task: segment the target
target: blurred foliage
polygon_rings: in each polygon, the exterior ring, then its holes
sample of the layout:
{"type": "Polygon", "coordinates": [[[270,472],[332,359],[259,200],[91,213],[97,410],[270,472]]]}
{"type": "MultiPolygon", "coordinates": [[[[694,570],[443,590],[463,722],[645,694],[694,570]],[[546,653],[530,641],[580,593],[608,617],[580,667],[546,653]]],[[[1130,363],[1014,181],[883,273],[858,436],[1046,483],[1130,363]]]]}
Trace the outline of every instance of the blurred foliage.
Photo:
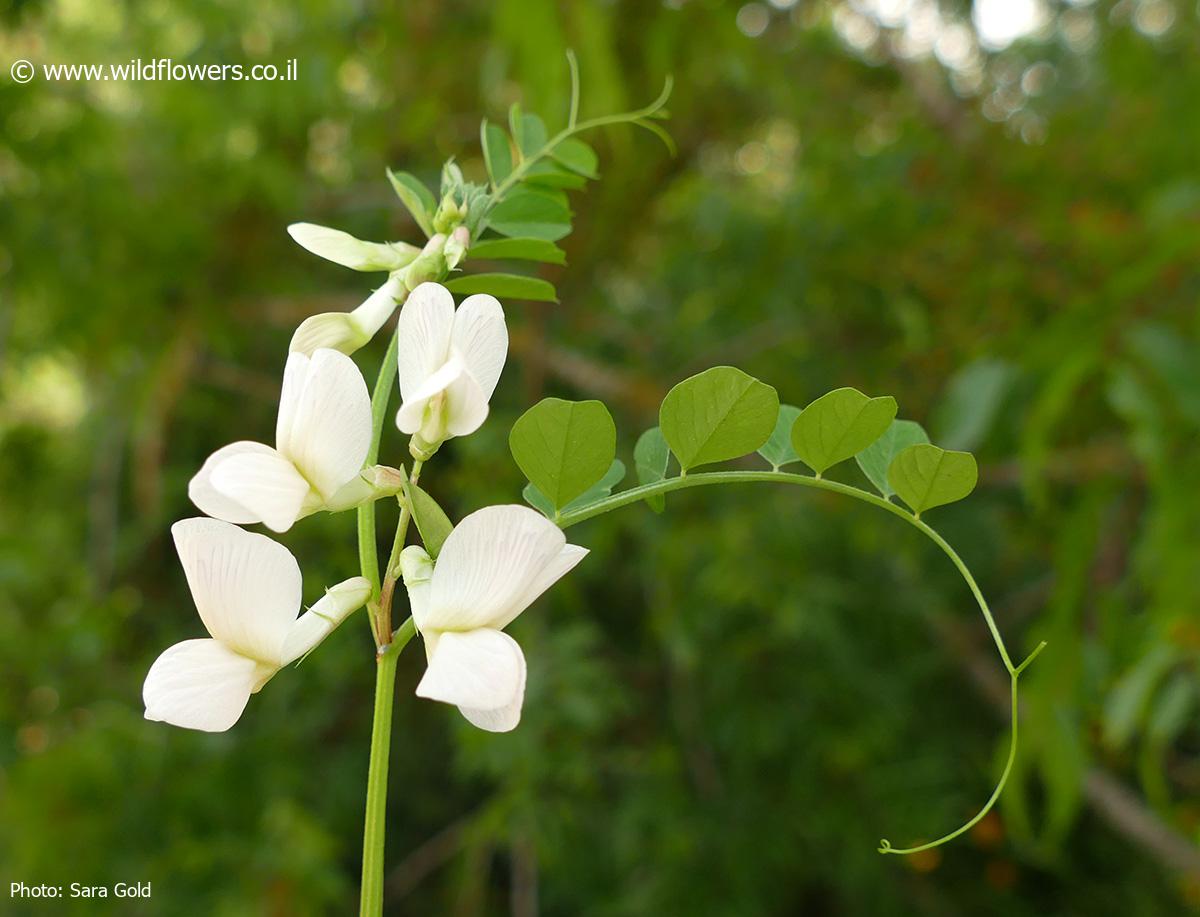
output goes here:
{"type": "MultiPolygon", "coordinates": [[[[201,631],[167,534],[170,521],[192,514],[185,482],[214,447],[270,432],[286,341],[302,317],[360,301],[363,279],[306,255],[282,231],[299,218],[341,227],[363,238],[418,239],[383,178],[387,165],[433,180],[449,155],[480,180],[479,117],[501,121],[511,101],[561,122],[569,88],[561,51],[573,46],[582,64],[585,116],[641,103],[673,72],[675,159],[632,127],[595,134],[603,177],[578,198],[566,269],[550,268],[562,305],[509,303],[514,352],[483,432],[447,446],[423,482],[454,518],[487,503],[518,501],[522,479],[504,447],[510,423],[540,396],[602,397],[615,414],[624,464],[670,385],[700,368],[733,361],[799,405],[840,384],[899,396],[901,415],[927,424],[935,441],[978,451],[982,486],[970,500],[930,516],[975,569],[1018,659],[1041,638],[1051,645],[1025,678],[1020,772],[997,813],[958,844],[907,862],[875,854],[876,837],[934,836],[972,812],[991,785],[1006,736],[993,682],[1002,672],[965,590],[945,558],[897,521],[828,495],[754,489],[673,494],[662,517],[639,505],[571,530],[593,555],[515,626],[532,666],[525,721],[511,736],[475,732],[450,709],[412,699],[420,653],[402,659],[389,824],[389,913],[556,914],[1176,914],[1200,902],[1200,695],[1200,309],[1200,27],[1192,0],[1046,4],[1041,29],[998,51],[977,47],[966,0],[904,2],[635,0],[261,4],[11,0],[0,8],[0,48],[6,61],[104,63],[161,57],[200,62],[300,62],[298,83],[0,83],[0,858],[7,881],[154,881],[152,902],[108,901],[111,914],[306,914],[354,908],[373,678],[368,628],[357,617],[298,669],[280,674],[228,735],[197,735],[141,721],[140,681],[160,648],[201,631]]],[[[302,560],[308,599],[356,570],[352,514],[308,520],[283,539],[302,560]]],[[[359,361],[370,376],[383,353],[380,340],[359,361]]],[[[393,429],[382,457],[404,454],[393,429]]]]}

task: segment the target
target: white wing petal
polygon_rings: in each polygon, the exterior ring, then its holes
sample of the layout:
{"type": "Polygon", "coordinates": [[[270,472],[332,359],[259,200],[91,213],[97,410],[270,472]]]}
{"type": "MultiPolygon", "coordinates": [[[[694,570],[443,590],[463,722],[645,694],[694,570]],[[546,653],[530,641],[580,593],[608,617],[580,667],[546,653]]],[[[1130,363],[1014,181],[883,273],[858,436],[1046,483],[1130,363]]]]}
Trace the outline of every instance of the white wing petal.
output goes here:
{"type": "Polygon", "coordinates": [[[229,729],[240,717],[251,694],[262,679],[270,676],[271,670],[255,660],[239,655],[215,639],[194,639],[179,643],[165,650],[155,661],[148,672],[143,689],[146,719],[209,732],[222,732],[229,729]]]}
{"type": "Polygon", "coordinates": [[[279,441],[279,451],[291,460],[312,486],[326,499],[361,471],[371,441],[371,413],[370,398],[362,374],[350,358],[334,350],[322,349],[314,353],[285,439],[279,441]]]}
{"type": "Polygon", "coordinates": [[[408,434],[416,433],[423,425],[425,410],[431,397],[447,389],[463,375],[465,370],[461,359],[454,358],[430,374],[414,389],[403,396],[403,402],[397,414],[396,423],[401,432],[408,434]]]}
{"type": "Polygon", "coordinates": [[[427,378],[447,362],[454,317],[453,297],[447,289],[439,284],[426,282],[420,285],[410,293],[401,311],[398,323],[398,347],[397,356],[399,384],[403,399],[409,400],[427,378]]]}
{"type": "Polygon", "coordinates": [[[284,546],[262,535],[244,531],[231,524],[209,519],[196,518],[179,521],[172,526],[172,534],[198,612],[210,634],[236,652],[267,663],[278,661],[280,649],[300,607],[301,595],[301,574],[295,559],[284,546]]]}
{"type": "Polygon", "coordinates": [[[446,428],[448,436],[465,436],[477,430],[487,418],[489,411],[488,400],[480,386],[469,371],[464,371],[447,389],[447,401],[446,428]]]}
{"type": "Polygon", "coordinates": [[[490,731],[509,731],[519,722],[526,677],[526,663],[519,645],[509,636],[497,630],[483,628],[463,633],[444,633],[439,636],[426,672],[416,690],[418,696],[456,705],[472,723],[490,731]]]}
{"type": "Polygon", "coordinates": [[[223,447],[210,455],[188,485],[188,494],[193,503],[206,515],[232,523],[245,524],[259,522],[262,517],[236,500],[214,488],[211,479],[213,470],[225,460],[241,454],[275,454],[275,450],[263,444],[249,441],[240,441],[223,447]]]}
{"type": "Polygon", "coordinates": [[[469,297],[460,304],[455,316],[452,337],[452,346],[462,356],[468,371],[481,388],[485,404],[491,398],[506,360],[508,345],[508,335],[502,306],[494,297],[484,294],[477,294],[469,297]]]}
{"type": "Polygon", "coordinates": [[[507,505],[488,507],[466,516],[447,538],[437,559],[431,584],[430,605],[425,626],[437,630],[468,630],[480,627],[498,627],[500,622],[509,622],[525,608],[521,604],[543,572],[563,550],[566,538],[556,526],[536,511],[523,506],[507,505]]]}
{"type": "Polygon", "coordinates": [[[209,479],[213,490],[246,509],[254,518],[240,521],[261,521],[277,533],[287,531],[299,517],[305,500],[311,489],[308,481],[301,475],[290,461],[274,450],[248,451],[229,456],[215,465],[209,479]]]}
{"type": "Polygon", "coordinates": [[[294,622],[286,637],[280,653],[280,666],[288,665],[313,649],[349,615],[363,605],[371,595],[371,583],[361,576],[349,579],[328,589],[324,596],[294,622]]]}

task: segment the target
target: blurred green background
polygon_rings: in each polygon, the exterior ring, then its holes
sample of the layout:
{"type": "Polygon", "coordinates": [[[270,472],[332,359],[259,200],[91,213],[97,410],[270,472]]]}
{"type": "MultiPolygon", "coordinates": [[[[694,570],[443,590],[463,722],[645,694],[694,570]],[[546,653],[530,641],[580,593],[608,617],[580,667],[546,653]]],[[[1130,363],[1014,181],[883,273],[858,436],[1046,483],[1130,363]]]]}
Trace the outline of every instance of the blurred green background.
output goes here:
{"type": "MultiPolygon", "coordinates": [[[[581,58],[585,116],[643,103],[672,72],[675,157],[633,127],[594,135],[604,176],[580,197],[557,306],[507,303],[513,349],[486,428],[443,449],[423,481],[455,518],[488,503],[517,501],[523,482],[505,447],[510,423],[540,396],[602,397],[617,417],[625,463],[670,384],[713,364],[736,363],[800,406],[837,385],[890,394],[944,446],[977,451],[982,483],[971,499],[929,516],[974,568],[1018,659],[1043,638],[1051,645],[1025,677],[1020,767],[996,813],[956,844],[914,859],[879,857],[874,845],[933,837],[964,821],[989,793],[1006,745],[1005,675],[966,589],[939,551],[896,519],[831,495],[762,487],[678,493],[660,518],[639,505],[571,530],[593,555],[514,626],[532,667],[523,725],[509,736],[474,731],[452,709],[413,698],[422,654],[401,660],[388,830],[388,912],[403,915],[1170,915],[1200,907],[1200,498],[1200,25],[1194,0],[863,0],[316,3],[10,0],[0,5],[2,63],[106,63],[161,57],[204,63],[300,62],[297,83],[0,83],[0,883],[153,881],[153,900],[79,906],[87,914],[342,914],[355,909],[373,676],[368,625],[357,615],[300,668],[280,674],[230,733],[210,737],[143,721],[139,687],[150,662],[169,643],[202,634],[167,529],[192,514],[185,485],[209,451],[238,438],[270,439],[286,342],[303,316],[356,304],[376,281],[313,258],[287,239],[286,223],[310,219],[369,238],[418,239],[383,177],[387,165],[430,179],[449,155],[479,177],[478,122],[518,100],[556,126],[566,113],[566,47],[581,58]]],[[[301,559],[308,600],[357,570],[353,514],[309,518],[282,539],[301,559]]],[[[4,901],[3,913],[51,913],[53,905],[4,901]]],[[[400,462],[405,442],[391,428],[381,457],[400,462]]],[[[358,360],[373,378],[383,335],[358,360]]]]}

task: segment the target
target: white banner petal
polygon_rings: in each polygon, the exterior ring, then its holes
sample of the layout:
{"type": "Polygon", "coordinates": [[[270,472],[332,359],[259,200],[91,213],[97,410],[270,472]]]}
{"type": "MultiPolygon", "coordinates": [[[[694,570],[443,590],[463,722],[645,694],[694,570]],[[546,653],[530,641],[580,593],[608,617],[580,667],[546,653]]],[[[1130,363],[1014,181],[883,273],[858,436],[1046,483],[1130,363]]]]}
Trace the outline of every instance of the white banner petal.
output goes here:
{"type": "Polygon", "coordinates": [[[561,530],[539,513],[527,507],[511,505],[484,508],[468,515],[457,525],[445,541],[437,560],[432,581],[427,627],[439,630],[468,630],[479,627],[498,627],[500,622],[511,621],[524,607],[520,603],[564,549],[565,538],[561,530]]]}
{"type": "Polygon", "coordinates": [[[588,549],[572,544],[565,544],[562,549],[526,586],[523,592],[513,603],[508,616],[497,619],[492,625],[500,630],[504,628],[555,583],[569,572],[589,553],[588,549]]]}
{"type": "Polygon", "coordinates": [[[277,416],[276,437],[276,449],[282,453],[286,453],[286,447],[290,442],[295,418],[306,382],[311,364],[310,356],[300,352],[290,352],[286,361],[277,416]]]}
{"type": "Polygon", "coordinates": [[[487,294],[477,294],[468,297],[461,303],[455,315],[451,346],[462,356],[468,371],[480,387],[484,402],[489,401],[495,389],[506,359],[508,347],[508,336],[503,310],[498,300],[487,294]]]}
{"type": "Polygon", "coordinates": [[[321,349],[314,352],[285,439],[279,442],[280,452],[290,459],[323,498],[328,498],[361,471],[372,439],[370,396],[361,373],[349,356],[333,350],[321,349]]]}
{"type": "Polygon", "coordinates": [[[284,546],[266,537],[217,520],[195,518],[176,522],[172,527],[172,534],[198,612],[210,634],[236,652],[269,663],[277,660],[284,640],[299,610],[301,599],[301,574],[295,559],[284,546]]]}
{"type": "Polygon", "coordinates": [[[397,357],[399,384],[403,399],[409,400],[427,378],[446,363],[449,355],[450,341],[454,319],[454,304],[452,294],[440,284],[427,282],[421,284],[410,293],[401,311],[398,323],[398,346],[397,357]]]}

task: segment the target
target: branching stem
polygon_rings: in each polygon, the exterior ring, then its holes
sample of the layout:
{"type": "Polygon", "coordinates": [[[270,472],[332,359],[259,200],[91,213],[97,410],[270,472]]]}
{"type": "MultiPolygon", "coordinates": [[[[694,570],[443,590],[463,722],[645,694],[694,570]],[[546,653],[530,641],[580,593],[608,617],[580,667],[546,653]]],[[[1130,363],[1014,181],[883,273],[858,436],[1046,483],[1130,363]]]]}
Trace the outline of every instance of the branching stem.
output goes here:
{"type": "Polygon", "coordinates": [[[954,564],[975,598],[1002,661],[1010,677],[1012,711],[1010,741],[1006,763],[992,795],[974,817],[954,831],[928,843],[908,848],[894,848],[887,839],[880,840],[879,853],[912,854],[942,845],[968,831],[992,809],[1006,785],[1016,758],[1018,743],[1018,677],[1046,646],[1043,641],[1018,665],[1014,665],[988,605],[975,579],[959,555],[939,533],[922,520],[890,500],[851,486],[813,476],[776,471],[739,471],[695,473],[640,486],[608,497],[569,513],[562,514],[556,521],[565,528],[623,506],[638,502],[648,497],[688,488],[715,484],[763,482],[792,484],[842,494],[883,509],[903,519],[939,546],[954,564]]]}

